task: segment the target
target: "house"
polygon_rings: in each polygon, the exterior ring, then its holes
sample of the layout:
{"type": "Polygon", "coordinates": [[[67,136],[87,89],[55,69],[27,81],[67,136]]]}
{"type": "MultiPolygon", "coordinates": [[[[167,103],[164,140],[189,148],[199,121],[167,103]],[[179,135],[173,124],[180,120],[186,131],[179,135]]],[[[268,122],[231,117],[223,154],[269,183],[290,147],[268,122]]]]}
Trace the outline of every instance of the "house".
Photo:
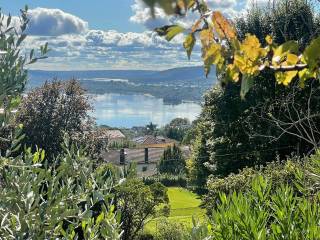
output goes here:
{"type": "Polygon", "coordinates": [[[148,135],[139,137],[133,139],[133,143],[134,142],[141,147],[148,148],[166,148],[166,147],[174,145],[176,143],[174,140],[161,136],[157,136],[148,135]]]}

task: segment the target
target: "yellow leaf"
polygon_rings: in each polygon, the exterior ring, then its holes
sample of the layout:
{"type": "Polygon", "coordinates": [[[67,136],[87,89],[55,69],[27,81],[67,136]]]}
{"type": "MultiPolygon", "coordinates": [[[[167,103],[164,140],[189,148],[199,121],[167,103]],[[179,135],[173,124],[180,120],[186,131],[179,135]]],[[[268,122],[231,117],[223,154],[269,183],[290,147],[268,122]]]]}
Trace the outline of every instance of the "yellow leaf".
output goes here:
{"type": "Polygon", "coordinates": [[[260,72],[259,68],[261,64],[261,58],[265,57],[267,55],[267,51],[263,48],[261,48],[261,45],[259,41],[256,36],[251,35],[247,35],[244,41],[239,45],[240,49],[239,50],[235,52],[234,59],[234,63],[243,75],[249,75],[253,76],[258,74],[260,72]]]}
{"type": "Polygon", "coordinates": [[[167,41],[171,41],[174,37],[181,33],[185,31],[186,30],[182,27],[177,25],[168,25],[160,28],[156,28],[155,30],[159,35],[160,36],[165,36],[165,37],[167,41]]]}
{"type": "MultiPolygon", "coordinates": [[[[286,72],[276,72],[275,76],[278,83],[278,84],[282,84],[286,86],[290,84],[293,78],[297,75],[298,71],[288,71],[286,72]]],[[[285,62],[282,63],[283,66],[292,66],[296,65],[299,60],[299,58],[297,55],[289,53],[287,53],[286,57],[285,62]]]]}
{"type": "Polygon", "coordinates": [[[212,43],[208,48],[207,50],[204,50],[203,55],[204,55],[203,59],[205,67],[206,77],[210,72],[211,67],[214,63],[216,65],[225,60],[221,54],[221,45],[214,43],[212,43]]]}
{"type": "Polygon", "coordinates": [[[217,11],[214,11],[212,15],[212,21],[214,25],[215,29],[219,35],[221,39],[231,39],[236,38],[236,31],[233,25],[223,16],[221,12],[217,11]]]}
{"type": "Polygon", "coordinates": [[[293,78],[297,75],[298,71],[288,71],[286,72],[276,72],[275,75],[276,79],[278,84],[282,84],[286,86],[290,84],[293,78]]]}
{"type": "Polygon", "coordinates": [[[214,34],[212,28],[207,28],[209,29],[205,29],[200,32],[200,38],[203,48],[208,48],[214,41],[214,34]]]}
{"type": "Polygon", "coordinates": [[[269,35],[267,35],[265,39],[268,45],[272,45],[273,44],[273,40],[271,36],[269,35]]]}
{"type": "Polygon", "coordinates": [[[187,52],[187,55],[190,60],[190,57],[194,46],[196,42],[196,39],[193,33],[192,33],[188,35],[187,36],[183,44],[184,47],[187,52]]]}
{"type": "Polygon", "coordinates": [[[240,75],[239,71],[235,65],[233,64],[229,64],[226,69],[226,74],[228,78],[232,81],[237,82],[239,81],[239,77],[240,75]]]}
{"type": "Polygon", "coordinates": [[[298,53],[298,51],[299,47],[297,42],[295,41],[289,41],[279,46],[274,50],[274,54],[272,60],[272,64],[275,65],[280,65],[286,58],[289,53],[298,53]]]}

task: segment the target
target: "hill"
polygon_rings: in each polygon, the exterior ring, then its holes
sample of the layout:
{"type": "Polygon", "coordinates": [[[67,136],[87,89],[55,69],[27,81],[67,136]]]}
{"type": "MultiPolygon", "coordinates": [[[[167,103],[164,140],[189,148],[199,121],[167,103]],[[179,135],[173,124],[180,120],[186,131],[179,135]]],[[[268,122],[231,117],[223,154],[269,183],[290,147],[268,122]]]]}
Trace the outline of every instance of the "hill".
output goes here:
{"type": "Polygon", "coordinates": [[[166,103],[175,104],[185,100],[188,101],[201,101],[201,99],[203,92],[212,86],[216,80],[214,70],[208,78],[205,78],[202,67],[185,67],[183,68],[175,68],[162,71],[138,70],[101,70],[79,71],[53,71],[31,70],[29,74],[30,78],[28,85],[28,89],[40,86],[47,81],[52,81],[53,79],[66,80],[73,78],[78,79],[87,91],[94,94],[114,93],[125,94],[149,94],[159,98],[163,98],[166,103]]]}

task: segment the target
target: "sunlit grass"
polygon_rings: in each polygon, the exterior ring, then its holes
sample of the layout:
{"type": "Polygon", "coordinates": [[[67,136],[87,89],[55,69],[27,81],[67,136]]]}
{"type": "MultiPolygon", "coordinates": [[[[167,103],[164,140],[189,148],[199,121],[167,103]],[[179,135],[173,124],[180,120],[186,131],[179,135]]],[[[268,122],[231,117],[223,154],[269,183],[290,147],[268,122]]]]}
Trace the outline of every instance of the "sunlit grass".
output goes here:
{"type": "MultiPolygon", "coordinates": [[[[200,208],[201,201],[198,195],[183,188],[173,187],[168,188],[169,203],[171,208],[170,211],[170,215],[167,219],[171,222],[178,222],[183,224],[188,228],[192,226],[192,218],[198,221],[202,221],[205,217],[205,210],[200,208]]],[[[157,226],[163,217],[158,217],[153,219],[152,219],[147,223],[145,227],[145,231],[153,233],[157,232],[157,226]]]]}

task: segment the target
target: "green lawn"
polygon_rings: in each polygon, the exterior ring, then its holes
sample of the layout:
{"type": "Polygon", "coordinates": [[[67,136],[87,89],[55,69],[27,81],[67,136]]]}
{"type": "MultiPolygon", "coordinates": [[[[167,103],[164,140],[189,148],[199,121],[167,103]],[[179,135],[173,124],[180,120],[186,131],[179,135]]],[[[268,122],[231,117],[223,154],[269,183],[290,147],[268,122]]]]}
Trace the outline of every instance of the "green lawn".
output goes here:
{"type": "MultiPolygon", "coordinates": [[[[192,227],[192,217],[200,221],[204,219],[205,214],[205,210],[200,208],[201,201],[198,195],[191,192],[183,188],[173,187],[168,188],[169,202],[171,208],[170,211],[169,221],[175,222],[179,222],[186,225],[188,227],[192,227]]],[[[154,218],[147,223],[145,227],[145,231],[152,232],[156,232],[158,222],[161,221],[161,217],[157,218],[154,218]]]]}

